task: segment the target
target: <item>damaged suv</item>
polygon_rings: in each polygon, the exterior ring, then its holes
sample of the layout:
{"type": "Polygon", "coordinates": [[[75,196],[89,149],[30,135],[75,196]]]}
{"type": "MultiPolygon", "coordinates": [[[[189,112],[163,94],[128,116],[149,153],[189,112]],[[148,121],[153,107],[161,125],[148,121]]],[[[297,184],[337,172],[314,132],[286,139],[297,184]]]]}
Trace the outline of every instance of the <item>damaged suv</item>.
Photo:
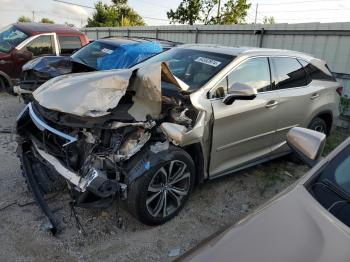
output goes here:
{"type": "Polygon", "coordinates": [[[54,191],[56,182],[63,178],[67,183],[76,206],[86,207],[107,206],[116,198],[124,200],[129,211],[145,224],[156,225],[168,221],[180,211],[195,185],[207,179],[212,179],[292,152],[285,142],[286,134],[290,128],[297,126],[307,127],[329,134],[332,128],[334,120],[338,115],[339,93],[341,89],[324,62],[309,55],[293,51],[250,48],[240,48],[200,45],[184,45],[157,55],[129,69],[74,74],[57,77],[48,81],[33,93],[35,101],[27,105],[17,119],[18,153],[23,165],[24,174],[39,204],[54,226],[54,219],[43,198],[43,194],[54,191]]]}

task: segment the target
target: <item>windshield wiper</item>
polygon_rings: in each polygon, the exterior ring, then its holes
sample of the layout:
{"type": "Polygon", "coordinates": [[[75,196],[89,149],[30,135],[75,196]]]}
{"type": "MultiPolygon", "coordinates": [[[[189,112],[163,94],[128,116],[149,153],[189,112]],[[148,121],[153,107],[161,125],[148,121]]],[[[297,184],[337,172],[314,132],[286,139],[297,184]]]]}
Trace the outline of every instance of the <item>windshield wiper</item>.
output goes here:
{"type": "Polygon", "coordinates": [[[336,194],[343,199],[347,201],[350,201],[350,195],[346,192],[340,187],[330,180],[329,179],[325,179],[320,182],[323,184],[334,193],[336,194]]]}

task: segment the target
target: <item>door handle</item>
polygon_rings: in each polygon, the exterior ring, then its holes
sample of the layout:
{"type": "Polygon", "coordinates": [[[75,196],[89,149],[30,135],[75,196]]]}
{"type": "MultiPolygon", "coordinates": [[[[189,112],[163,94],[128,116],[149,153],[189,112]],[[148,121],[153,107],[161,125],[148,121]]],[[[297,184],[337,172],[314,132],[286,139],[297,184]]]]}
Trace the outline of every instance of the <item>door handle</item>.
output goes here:
{"type": "Polygon", "coordinates": [[[4,60],[0,60],[0,65],[1,65],[8,63],[4,60]]]}
{"type": "Polygon", "coordinates": [[[313,95],[309,98],[312,100],[313,100],[319,97],[321,95],[319,93],[316,93],[312,94],[313,95]]]}
{"type": "Polygon", "coordinates": [[[268,102],[265,106],[267,108],[271,108],[276,106],[280,103],[279,102],[275,100],[272,100],[268,102]]]}

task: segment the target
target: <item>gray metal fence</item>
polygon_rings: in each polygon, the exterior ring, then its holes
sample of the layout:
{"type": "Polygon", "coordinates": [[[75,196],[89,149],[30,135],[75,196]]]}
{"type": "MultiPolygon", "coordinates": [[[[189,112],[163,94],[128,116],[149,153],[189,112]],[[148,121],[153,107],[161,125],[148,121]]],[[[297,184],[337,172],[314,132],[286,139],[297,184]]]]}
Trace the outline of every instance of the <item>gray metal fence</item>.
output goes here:
{"type": "Polygon", "coordinates": [[[151,37],[187,43],[200,43],[215,44],[231,46],[249,46],[286,49],[295,50],[305,52],[326,60],[331,69],[345,88],[345,94],[350,97],[350,23],[305,23],[303,24],[284,24],[264,25],[260,24],[254,25],[230,25],[208,26],[203,25],[183,26],[172,25],[168,26],[123,27],[109,28],[84,28],[80,30],[85,32],[91,40],[110,36],[126,36],[151,37]]]}

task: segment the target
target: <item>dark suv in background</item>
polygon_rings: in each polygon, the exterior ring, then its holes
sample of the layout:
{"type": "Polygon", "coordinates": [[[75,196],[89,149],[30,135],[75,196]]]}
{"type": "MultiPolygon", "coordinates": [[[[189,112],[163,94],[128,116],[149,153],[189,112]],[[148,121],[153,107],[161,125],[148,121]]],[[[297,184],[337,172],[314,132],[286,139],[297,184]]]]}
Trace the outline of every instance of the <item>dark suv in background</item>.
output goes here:
{"type": "Polygon", "coordinates": [[[37,57],[45,55],[57,56],[60,55],[69,55],[77,49],[88,43],[88,38],[82,33],[76,29],[63,25],[33,23],[19,23],[15,24],[12,24],[0,31],[0,88],[5,89],[8,93],[13,94],[13,86],[18,84],[22,69],[22,66],[27,62],[37,57]]]}

